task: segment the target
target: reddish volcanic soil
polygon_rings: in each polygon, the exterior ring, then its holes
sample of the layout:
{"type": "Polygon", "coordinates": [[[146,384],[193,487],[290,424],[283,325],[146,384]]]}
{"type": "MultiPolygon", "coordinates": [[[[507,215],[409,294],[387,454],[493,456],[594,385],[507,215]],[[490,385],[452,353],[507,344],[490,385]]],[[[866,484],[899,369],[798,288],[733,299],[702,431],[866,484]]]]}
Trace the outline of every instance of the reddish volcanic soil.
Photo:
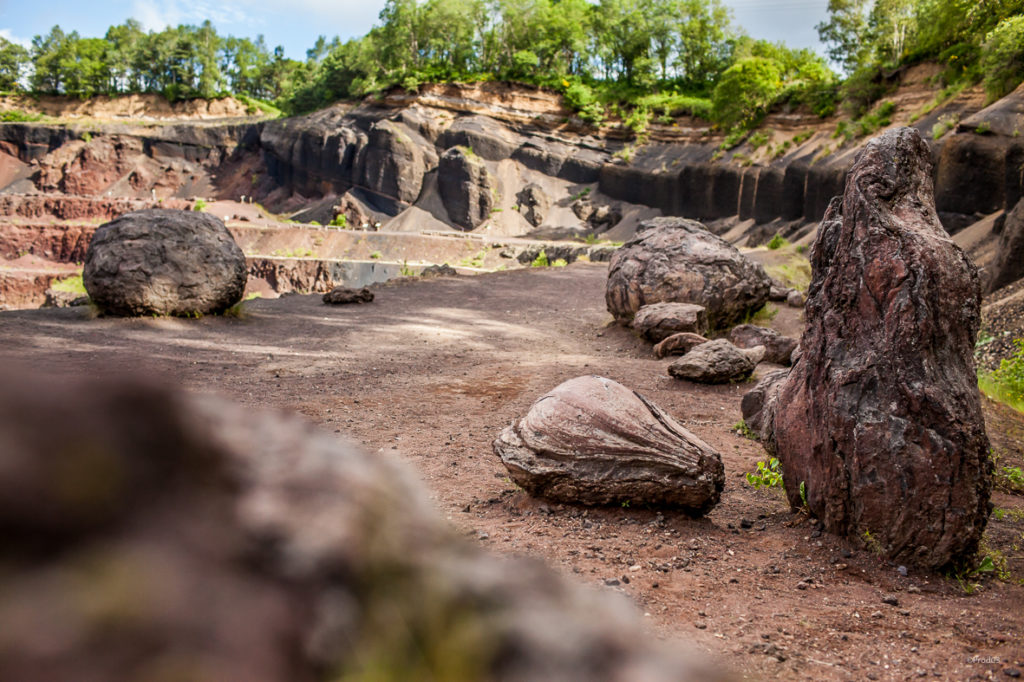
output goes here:
{"type": "MultiPolygon", "coordinates": [[[[365,306],[331,308],[315,295],[251,301],[243,318],[95,320],[83,308],[0,313],[0,361],[59,372],[101,374],[111,365],[164,374],[191,391],[220,393],[244,404],[298,410],[320,427],[352,435],[381,456],[402,458],[417,469],[443,514],[472,540],[497,553],[531,554],[599,589],[626,593],[648,617],[651,635],[691,640],[745,677],[813,680],[1005,679],[1024,668],[1024,497],[1000,491],[993,496],[1002,519],[991,518],[985,542],[1004,557],[1012,577],[1002,581],[989,574],[966,580],[981,585],[968,596],[955,578],[909,570],[908,576],[866,550],[817,531],[812,520],[789,511],[778,491],[750,489],[743,476],[765,455],[759,445],[735,433],[741,395],[751,384],[705,387],[671,379],[648,345],[612,323],[602,301],[606,267],[581,263],[562,269],[528,269],[476,277],[401,281],[376,289],[377,301],[365,306]],[[702,520],[640,508],[588,509],[534,500],[511,484],[489,444],[501,429],[556,384],[582,374],[601,374],[647,395],[722,453],[728,479],[721,504],[702,520]]],[[[994,450],[1002,467],[1023,465],[1024,419],[988,401],[985,408],[994,450]]],[[[784,307],[772,324],[797,334],[800,311],[784,307]]]]}

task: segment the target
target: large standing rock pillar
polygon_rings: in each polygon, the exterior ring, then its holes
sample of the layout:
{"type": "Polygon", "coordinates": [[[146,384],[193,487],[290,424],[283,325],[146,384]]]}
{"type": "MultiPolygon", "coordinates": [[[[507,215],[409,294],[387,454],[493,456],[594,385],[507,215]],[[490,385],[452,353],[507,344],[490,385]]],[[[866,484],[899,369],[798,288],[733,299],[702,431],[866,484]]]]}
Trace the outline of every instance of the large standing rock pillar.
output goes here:
{"type": "Polygon", "coordinates": [[[790,505],[801,505],[800,486],[804,483],[808,506],[830,532],[857,538],[891,559],[936,568],[975,552],[988,516],[991,467],[972,354],[979,323],[979,284],[976,268],[942,228],[935,212],[929,148],[914,129],[904,128],[885,133],[863,148],[848,176],[844,197],[834,199],[823,220],[812,253],[813,278],[806,310],[807,326],[800,345],[802,352],[778,396],[773,445],[782,465],[790,505]]]}

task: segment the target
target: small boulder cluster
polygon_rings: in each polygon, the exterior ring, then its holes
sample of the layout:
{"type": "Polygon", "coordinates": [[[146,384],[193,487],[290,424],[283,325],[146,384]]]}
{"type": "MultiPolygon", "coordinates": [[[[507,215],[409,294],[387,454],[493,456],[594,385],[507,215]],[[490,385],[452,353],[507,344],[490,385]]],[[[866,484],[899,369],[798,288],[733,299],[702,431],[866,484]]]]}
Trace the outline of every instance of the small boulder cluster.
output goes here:
{"type": "Polygon", "coordinates": [[[703,383],[726,383],[747,379],[762,360],[787,366],[798,342],[771,329],[743,323],[766,303],[777,288],[761,266],[695,221],[679,218],[657,218],[641,223],[636,238],[628,242],[612,257],[606,292],[607,307],[617,321],[632,328],[639,336],[656,344],[654,351],[657,357],[683,355],[667,368],[672,377],[703,383]],[[708,339],[712,335],[726,333],[726,338],[708,339]]]}

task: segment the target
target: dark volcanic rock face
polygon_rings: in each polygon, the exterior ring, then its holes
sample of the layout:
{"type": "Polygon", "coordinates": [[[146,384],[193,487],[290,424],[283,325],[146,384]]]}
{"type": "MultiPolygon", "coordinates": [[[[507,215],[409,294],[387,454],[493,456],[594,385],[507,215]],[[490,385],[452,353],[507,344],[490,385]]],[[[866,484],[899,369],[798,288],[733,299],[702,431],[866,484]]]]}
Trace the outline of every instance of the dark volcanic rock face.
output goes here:
{"type": "Polygon", "coordinates": [[[366,148],[362,152],[362,178],[364,186],[378,193],[405,203],[413,203],[419,196],[425,173],[436,164],[437,158],[432,146],[416,133],[393,121],[383,120],[373,124],[370,129],[366,148]]]}
{"type": "Polygon", "coordinates": [[[992,273],[987,286],[987,291],[991,292],[1018,280],[1024,275],[1024,200],[1020,200],[1012,210],[1006,214],[995,261],[992,266],[992,273]]]}
{"type": "Polygon", "coordinates": [[[491,209],[495,202],[495,182],[480,158],[458,147],[454,147],[443,154],[438,165],[438,185],[441,198],[450,219],[454,224],[466,230],[474,229],[490,216],[491,209]]]}
{"type": "Polygon", "coordinates": [[[247,278],[246,258],[220,219],[202,212],[159,209],[150,209],[127,214],[98,228],[87,250],[83,274],[84,283],[91,299],[106,314],[127,316],[146,315],[181,315],[218,313],[232,306],[242,298],[247,278]]]}
{"type": "Polygon", "coordinates": [[[642,306],[662,302],[680,302],[697,304],[706,307],[709,327],[713,329],[730,326],[767,302],[771,282],[761,265],[752,262],[731,245],[708,231],[700,222],[678,218],[656,218],[641,223],[637,235],[617,251],[611,260],[606,295],[607,310],[621,323],[628,323],[642,306]]]}
{"type": "Polygon", "coordinates": [[[508,470],[512,479],[531,494],[570,503],[596,505],[618,504],[624,502],[683,508],[704,513],[717,503],[724,485],[724,471],[719,454],[652,403],[622,385],[603,377],[589,376],[566,381],[533,404],[526,416],[505,429],[492,445],[508,470]]]}
{"type": "Polygon", "coordinates": [[[799,485],[805,483],[808,506],[830,531],[853,538],[872,538],[886,558],[938,568],[975,551],[987,519],[991,468],[973,361],[974,344],[979,322],[979,287],[976,269],[940,226],[934,209],[929,148],[915,130],[906,128],[888,132],[865,146],[850,173],[844,196],[830,205],[812,252],[813,279],[806,311],[807,326],[800,345],[801,353],[779,395],[774,427],[775,449],[783,466],[789,503],[800,506],[799,485]]]}
{"type": "Polygon", "coordinates": [[[0,679],[16,681],[166,679],[307,682],[328,679],[369,679],[386,667],[407,680],[632,680],[639,669],[650,682],[724,679],[724,674],[673,647],[671,652],[647,636],[626,603],[569,582],[535,561],[497,559],[458,538],[432,506],[423,488],[397,461],[370,455],[332,434],[319,433],[301,419],[176,393],[137,381],[82,381],[65,376],[49,381],[5,375],[0,378],[0,521],[4,536],[4,569],[0,574],[0,679]]]}

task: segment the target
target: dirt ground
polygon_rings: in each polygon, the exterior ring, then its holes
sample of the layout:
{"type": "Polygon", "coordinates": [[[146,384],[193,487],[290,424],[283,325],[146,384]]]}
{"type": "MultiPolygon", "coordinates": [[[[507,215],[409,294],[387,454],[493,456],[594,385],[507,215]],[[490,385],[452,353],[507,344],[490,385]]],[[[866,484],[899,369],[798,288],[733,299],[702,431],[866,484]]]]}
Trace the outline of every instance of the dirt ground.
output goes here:
{"type": "MultiPolygon", "coordinates": [[[[671,379],[648,345],[612,323],[603,303],[605,265],[578,263],[567,268],[519,270],[472,277],[398,281],[376,289],[376,302],[363,306],[329,307],[314,295],[250,301],[242,318],[95,320],[85,308],[0,312],[0,362],[70,373],[104,374],[113,367],[160,373],[192,391],[218,393],[247,405],[298,410],[320,427],[354,436],[371,451],[404,459],[417,469],[441,512],[472,541],[501,554],[530,554],[598,589],[625,592],[645,614],[652,636],[687,639],[718,657],[742,678],[838,680],[1011,679],[1024,669],[1024,497],[998,491],[985,543],[1006,560],[1011,576],[1002,581],[989,574],[965,578],[968,591],[954,577],[911,571],[902,577],[899,568],[852,544],[817,531],[812,520],[789,511],[779,491],[750,489],[743,476],[765,457],[760,445],[736,433],[741,396],[752,384],[706,387],[671,379]],[[536,398],[566,379],[585,374],[609,376],[653,400],[722,453],[728,481],[720,504],[704,519],[634,507],[603,509],[581,508],[532,499],[511,483],[489,444],[504,426],[525,412],[536,398]]],[[[985,403],[990,435],[1001,465],[1022,466],[1024,419],[999,405],[985,403]]],[[[783,307],[772,324],[789,333],[799,333],[800,311],[783,307]]]]}

